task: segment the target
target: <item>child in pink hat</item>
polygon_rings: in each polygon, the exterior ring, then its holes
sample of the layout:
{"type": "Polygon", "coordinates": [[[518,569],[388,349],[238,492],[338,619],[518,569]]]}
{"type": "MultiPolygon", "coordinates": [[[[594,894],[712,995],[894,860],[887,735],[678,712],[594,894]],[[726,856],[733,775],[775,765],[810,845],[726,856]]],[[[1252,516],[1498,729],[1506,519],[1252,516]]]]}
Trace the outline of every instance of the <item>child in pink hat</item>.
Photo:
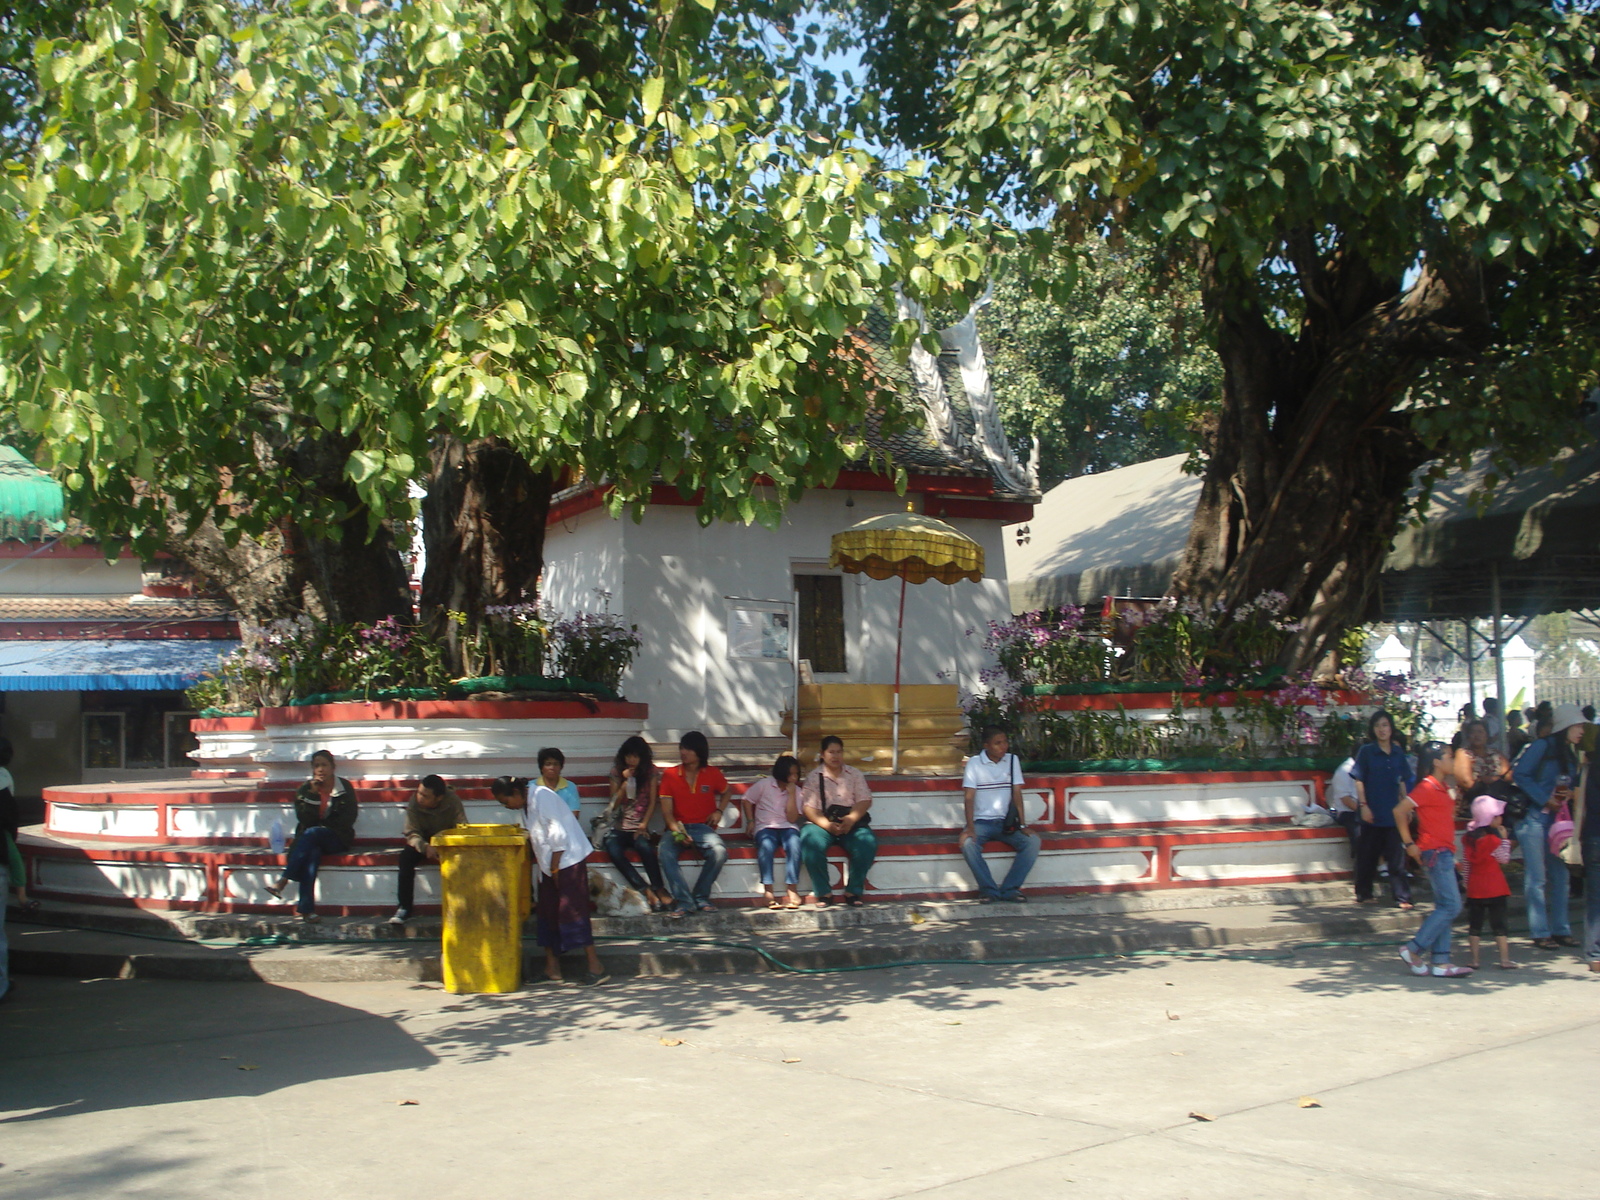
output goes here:
{"type": "Polygon", "coordinates": [[[1470,966],[1479,967],[1480,936],[1486,919],[1496,940],[1500,969],[1513,969],[1519,966],[1510,959],[1506,914],[1510,889],[1503,871],[1504,864],[1509,861],[1510,845],[1502,820],[1506,804],[1492,796],[1484,795],[1473,800],[1471,823],[1463,839],[1464,861],[1466,872],[1466,902],[1469,921],[1469,944],[1470,966]]]}

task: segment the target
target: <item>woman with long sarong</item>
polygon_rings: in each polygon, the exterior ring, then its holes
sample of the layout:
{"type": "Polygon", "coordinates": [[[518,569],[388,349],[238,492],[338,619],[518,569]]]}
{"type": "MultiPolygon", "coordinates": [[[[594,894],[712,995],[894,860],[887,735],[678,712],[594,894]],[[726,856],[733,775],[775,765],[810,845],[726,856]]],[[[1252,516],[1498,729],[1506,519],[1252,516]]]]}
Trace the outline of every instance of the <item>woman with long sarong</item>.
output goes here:
{"type": "Polygon", "coordinates": [[[535,857],[539,873],[535,906],[536,940],[545,951],[545,981],[559,985],[563,980],[559,956],[581,947],[586,953],[587,971],[579,982],[594,986],[609,979],[597,957],[592,930],[586,859],[594,851],[576,816],[559,794],[545,785],[534,786],[530,793],[529,780],[503,776],[491,783],[492,794],[505,807],[517,812],[535,857]]]}

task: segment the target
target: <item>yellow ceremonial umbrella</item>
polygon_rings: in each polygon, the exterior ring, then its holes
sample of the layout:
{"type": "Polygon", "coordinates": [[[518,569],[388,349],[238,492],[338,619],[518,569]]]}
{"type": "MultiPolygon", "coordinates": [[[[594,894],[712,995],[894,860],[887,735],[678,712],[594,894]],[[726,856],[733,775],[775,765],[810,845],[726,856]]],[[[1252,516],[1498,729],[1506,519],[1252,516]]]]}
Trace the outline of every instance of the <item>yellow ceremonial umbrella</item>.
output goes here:
{"type": "Polygon", "coordinates": [[[893,771],[898,772],[901,687],[901,655],[906,584],[920,584],[932,579],[951,585],[965,578],[978,583],[984,575],[984,552],[981,545],[945,522],[911,511],[872,517],[832,537],[830,565],[851,573],[864,573],[877,580],[899,577],[901,586],[897,623],[893,723],[893,771]]]}

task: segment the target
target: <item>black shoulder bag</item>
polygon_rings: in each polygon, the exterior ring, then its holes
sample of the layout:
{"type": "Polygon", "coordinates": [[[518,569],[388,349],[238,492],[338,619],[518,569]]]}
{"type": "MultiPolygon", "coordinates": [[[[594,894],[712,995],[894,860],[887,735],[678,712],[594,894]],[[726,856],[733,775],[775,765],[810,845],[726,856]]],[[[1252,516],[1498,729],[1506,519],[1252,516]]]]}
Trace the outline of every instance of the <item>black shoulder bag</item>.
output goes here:
{"type": "Polygon", "coordinates": [[[1023,824],[1022,815],[1016,801],[1014,788],[1022,783],[1020,776],[1020,762],[1014,753],[1009,755],[1012,762],[1012,789],[1009,790],[1007,815],[1002,826],[1002,833],[1014,833],[1020,830],[1023,824]]]}
{"type": "MultiPolygon", "coordinates": [[[[838,804],[825,804],[823,810],[824,816],[831,821],[840,821],[850,815],[854,810],[852,805],[838,804]]],[[[827,800],[828,792],[829,778],[825,771],[819,771],[820,792],[823,800],[827,800]]],[[[856,823],[855,828],[864,828],[870,825],[871,815],[869,811],[862,814],[860,818],[856,823]]]]}

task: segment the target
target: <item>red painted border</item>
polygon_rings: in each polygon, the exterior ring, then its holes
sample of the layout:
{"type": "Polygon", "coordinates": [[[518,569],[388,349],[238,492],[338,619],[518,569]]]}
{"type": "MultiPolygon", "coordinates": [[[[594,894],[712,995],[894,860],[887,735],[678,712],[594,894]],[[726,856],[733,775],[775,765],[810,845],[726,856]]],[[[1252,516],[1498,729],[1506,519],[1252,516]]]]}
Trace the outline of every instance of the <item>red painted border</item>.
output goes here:
{"type": "MultiPolygon", "coordinates": [[[[1283,883],[1286,876],[1269,875],[1210,880],[1174,880],[1169,866],[1174,848],[1229,842],[1326,841],[1342,843],[1343,830],[1284,828],[1250,833],[1232,827],[1176,833],[1043,835],[1044,848],[1052,850],[1141,849],[1151,853],[1149,878],[1119,884],[1046,886],[1028,889],[1034,895],[1081,895],[1187,887],[1246,886],[1259,883],[1283,883]]],[[[204,869],[210,900],[165,903],[122,897],[92,896],[42,887],[30,876],[30,890],[41,896],[80,901],[114,907],[164,911],[282,913],[282,906],[241,904],[222,899],[224,869],[275,866],[282,860],[264,850],[183,852],[107,848],[85,849],[25,840],[30,858],[76,859],[124,863],[179,863],[204,869]]],[[[905,840],[880,845],[879,858],[911,856],[956,857],[959,850],[951,840],[905,840]]],[[[395,863],[393,854],[358,853],[324,858],[326,866],[387,867],[395,863]]],[[[900,902],[971,897],[972,890],[917,893],[882,893],[884,899],[900,902]]],[[[388,912],[388,904],[350,906],[319,904],[319,910],[336,916],[388,912]]],[[[1349,872],[1312,872],[1288,878],[1301,882],[1348,879],[1349,872]]],[[[756,857],[753,846],[736,840],[729,848],[730,860],[751,861],[756,857]]],[[[721,907],[754,907],[760,901],[743,899],[721,901],[721,907]]],[[[844,855],[835,848],[829,857],[842,861],[844,855]]],[[[597,853],[588,861],[602,863],[605,857],[597,853]]],[[[438,910],[430,906],[421,910],[429,914],[438,910]]]]}

